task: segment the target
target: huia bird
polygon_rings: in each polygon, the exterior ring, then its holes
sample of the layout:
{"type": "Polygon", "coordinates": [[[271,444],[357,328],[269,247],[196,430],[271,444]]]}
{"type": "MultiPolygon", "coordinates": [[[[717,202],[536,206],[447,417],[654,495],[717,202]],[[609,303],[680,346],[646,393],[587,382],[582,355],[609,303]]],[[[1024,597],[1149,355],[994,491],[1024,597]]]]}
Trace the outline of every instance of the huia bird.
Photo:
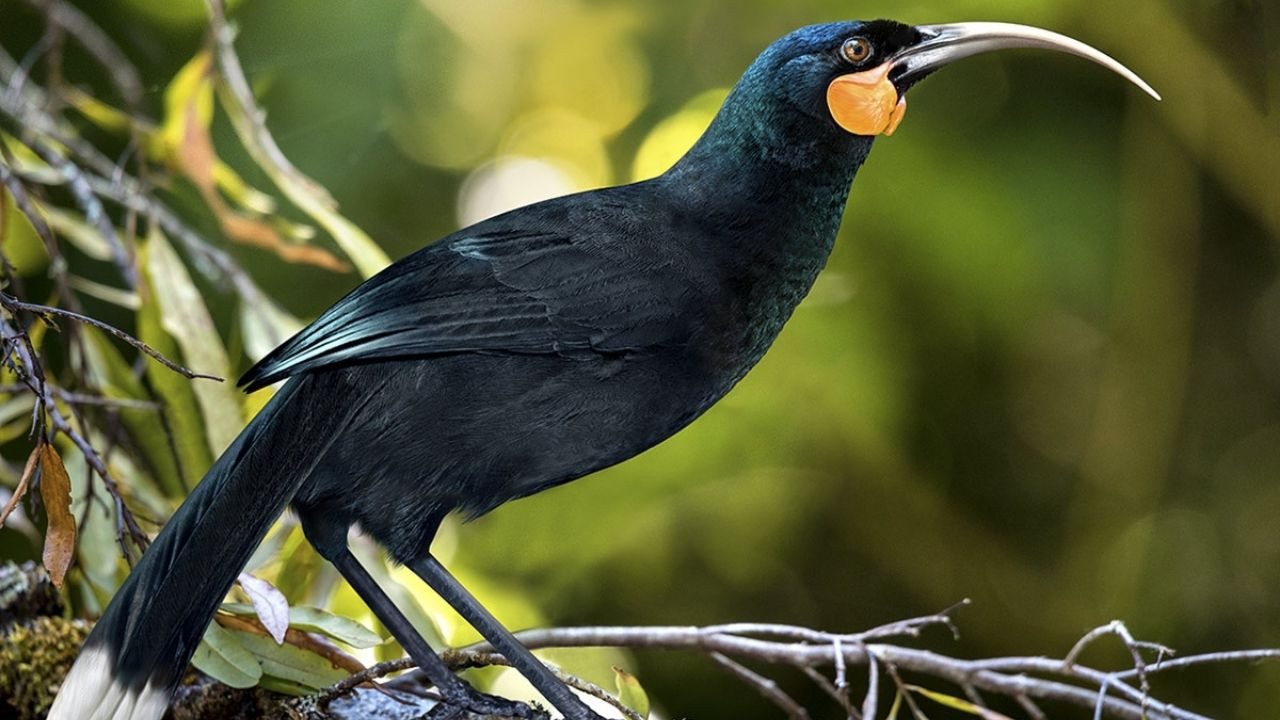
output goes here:
{"type": "Polygon", "coordinates": [[[467,592],[430,553],[440,520],[453,511],[473,516],[630,458],[682,429],[727,393],[762,357],[823,268],[837,235],[852,181],[878,135],[894,132],[906,111],[905,93],[921,79],[953,60],[992,50],[1033,46],[1072,53],[1103,65],[1156,94],[1122,65],[1076,40],[1030,27],[991,23],[915,26],[882,20],[805,27],[775,41],[751,64],[700,141],[667,172],[651,180],[544,201],[468,227],[410,255],[364,283],[247,372],[240,382],[251,390],[284,380],[283,386],[218,460],[161,532],[95,625],[49,716],[56,720],[159,719],[220,602],[267,530],[287,506],[295,509],[309,542],[345,577],[436,686],[449,707],[479,713],[528,715],[524,705],[481,694],[451,674],[346,547],[349,528],[357,524],[459,610],[567,719],[594,720],[596,716],[467,592]]]}

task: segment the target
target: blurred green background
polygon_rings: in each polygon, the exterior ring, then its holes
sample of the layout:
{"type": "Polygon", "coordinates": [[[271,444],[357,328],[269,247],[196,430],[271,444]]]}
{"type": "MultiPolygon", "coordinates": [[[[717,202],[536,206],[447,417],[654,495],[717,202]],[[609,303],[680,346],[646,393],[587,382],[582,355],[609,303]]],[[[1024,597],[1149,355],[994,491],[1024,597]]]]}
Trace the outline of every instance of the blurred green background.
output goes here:
{"type": "MultiPolygon", "coordinates": [[[[880,141],[858,177],[831,265],[765,360],[731,395],[690,428],[638,459],[445,531],[437,547],[510,624],[696,624],[759,619],[851,631],[973,600],[958,616],[962,638],[930,633],[929,647],[964,656],[1065,653],[1084,630],[1122,617],[1139,637],[1191,652],[1280,645],[1280,6],[1270,0],[970,1],[697,0],[661,4],[636,0],[242,0],[232,11],[242,61],[286,155],[331,191],[345,212],[395,258],[489,214],[545,197],[647,177],[661,171],[697,137],[742,69],[774,38],[800,25],[836,19],[887,17],[914,23],[998,20],[1046,26],[1098,46],[1135,69],[1165,96],[1158,105],[1095,65],[1049,53],[1011,52],[964,61],[918,87],[900,133],[880,141]]],[[[169,79],[203,46],[205,12],[197,0],[86,0],[76,3],[118,39],[143,72],[154,117],[169,79]]],[[[670,716],[755,719],[780,714],[699,657],[643,652],[632,665],[652,697],[670,716]]],[[[1230,667],[1169,676],[1154,685],[1163,696],[1215,717],[1274,717],[1280,704],[1280,668],[1230,667]]],[[[231,250],[280,304],[303,320],[314,317],[359,281],[235,245],[231,250]]],[[[0,0],[0,45],[20,53],[43,29],[25,3],[0,0]]],[[[229,123],[218,117],[213,137],[227,160],[261,187],[270,186],[236,150],[229,123]]],[[[780,678],[811,706],[839,716],[802,677],[780,678]]],[[[234,302],[206,287],[215,320],[230,328],[234,302]]],[[[66,71],[72,82],[101,83],[100,70],[71,58],[66,71]]],[[[1099,650],[1088,659],[1120,666],[1124,654],[1099,650]]]]}

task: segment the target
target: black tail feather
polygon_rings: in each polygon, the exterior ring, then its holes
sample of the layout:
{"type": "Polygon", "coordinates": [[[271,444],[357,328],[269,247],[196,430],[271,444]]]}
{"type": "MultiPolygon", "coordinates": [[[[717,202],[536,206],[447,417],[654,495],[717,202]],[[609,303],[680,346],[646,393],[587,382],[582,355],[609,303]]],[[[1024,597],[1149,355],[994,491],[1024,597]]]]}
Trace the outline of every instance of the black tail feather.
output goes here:
{"type": "Polygon", "coordinates": [[[51,720],[81,720],[87,718],[147,720],[160,717],[221,600],[273,522],[280,515],[351,414],[351,405],[308,390],[308,377],[289,381],[222,455],[160,533],[111,602],[87,640],[49,715],[51,720]]]}

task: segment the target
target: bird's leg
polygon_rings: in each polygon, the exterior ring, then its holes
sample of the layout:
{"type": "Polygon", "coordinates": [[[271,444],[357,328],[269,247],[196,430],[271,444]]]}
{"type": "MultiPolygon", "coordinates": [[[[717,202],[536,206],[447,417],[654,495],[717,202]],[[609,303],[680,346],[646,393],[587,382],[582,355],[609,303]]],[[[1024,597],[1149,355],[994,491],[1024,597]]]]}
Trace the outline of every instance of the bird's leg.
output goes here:
{"type": "Polygon", "coordinates": [[[409,563],[409,567],[456,610],[534,686],[546,699],[569,720],[603,720],[595,713],[502,625],[434,556],[429,554],[409,563]]]}
{"type": "Polygon", "coordinates": [[[435,686],[448,707],[441,716],[434,709],[428,717],[443,720],[464,711],[483,716],[530,718],[544,717],[525,704],[480,693],[456,676],[425,641],[349,550],[345,548],[328,558],[378,618],[382,622],[435,686]]]}

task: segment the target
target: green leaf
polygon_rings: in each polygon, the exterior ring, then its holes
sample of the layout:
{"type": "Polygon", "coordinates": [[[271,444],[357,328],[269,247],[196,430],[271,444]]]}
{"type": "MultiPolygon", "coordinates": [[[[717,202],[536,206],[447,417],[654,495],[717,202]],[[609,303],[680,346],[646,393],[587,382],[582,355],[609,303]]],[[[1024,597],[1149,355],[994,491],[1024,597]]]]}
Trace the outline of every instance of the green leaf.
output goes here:
{"type": "Polygon", "coordinates": [[[266,674],[265,673],[257,685],[261,688],[281,694],[296,697],[301,697],[314,694],[319,688],[266,674]]]}
{"type": "Polygon", "coordinates": [[[364,649],[382,644],[385,639],[356,621],[336,615],[315,607],[302,606],[290,608],[290,624],[300,629],[317,632],[355,648],[364,649]]]}
{"type": "MultiPolygon", "coordinates": [[[[91,586],[108,594],[120,585],[128,570],[119,551],[115,536],[114,506],[105,488],[88,474],[84,456],[78,452],[64,453],[64,460],[72,482],[72,493],[76,500],[77,522],[81,530],[77,545],[77,565],[91,586]]],[[[100,615],[105,605],[95,592],[81,593],[80,600],[89,614],[100,615]]]]}
{"type": "MultiPolygon", "coordinates": [[[[296,606],[289,608],[289,626],[298,629],[318,633],[356,648],[363,649],[377,646],[385,642],[384,638],[357,622],[314,607],[296,606]]],[[[253,605],[239,603],[228,603],[221,606],[222,610],[236,615],[247,616],[256,616],[256,611],[253,605]]]]}
{"type": "Polygon", "coordinates": [[[70,274],[67,279],[70,287],[76,291],[135,312],[140,306],[141,300],[137,293],[131,290],[125,290],[109,285],[90,280],[81,276],[70,274]]]}
{"type": "Polygon", "coordinates": [[[88,257],[100,261],[109,261],[113,259],[114,254],[111,246],[98,229],[87,223],[82,218],[54,207],[46,206],[44,211],[48,224],[57,234],[69,242],[88,257]]]}
{"type": "MultiPolygon", "coordinates": [[[[133,443],[137,447],[159,486],[170,497],[180,497],[186,494],[188,485],[179,471],[179,461],[187,478],[195,479],[211,460],[203,444],[183,452],[182,428],[186,425],[182,416],[182,403],[174,400],[184,387],[188,392],[183,396],[194,412],[194,398],[185,379],[157,365],[154,369],[169,376],[160,379],[169,381],[167,385],[152,383],[166,408],[175,440],[172,447],[160,411],[141,408],[121,408],[119,415],[133,443]],[[200,448],[204,453],[193,452],[200,448]]],[[[81,329],[91,382],[105,397],[130,400],[152,400],[133,370],[107,336],[97,329],[85,326],[81,329]]],[[[156,314],[153,301],[140,310],[140,331],[145,342],[156,340],[154,333],[147,333],[146,316],[156,314]]],[[[190,423],[189,433],[203,441],[198,424],[190,423]]],[[[148,361],[148,371],[155,364],[148,361]]]]}
{"type": "Polygon", "coordinates": [[[237,640],[257,658],[263,675],[297,683],[313,691],[329,686],[348,676],[348,672],[333,665],[326,659],[314,653],[289,644],[277,645],[270,637],[238,631],[228,631],[236,635],[237,640]]]}
{"type": "MultiPolygon", "coordinates": [[[[0,237],[5,255],[20,274],[29,276],[44,270],[50,264],[46,248],[25,214],[18,209],[7,189],[0,189],[0,237]]],[[[25,147],[15,141],[9,143],[9,136],[0,133],[7,145],[15,150],[25,147]]]]}
{"type": "Polygon", "coordinates": [[[633,710],[642,717],[648,718],[650,711],[650,702],[646,692],[636,677],[616,666],[612,668],[615,674],[615,683],[617,691],[617,697],[622,704],[633,710]]]}
{"type": "MultiPolygon", "coordinates": [[[[192,659],[192,664],[198,669],[213,678],[231,687],[238,688],[247,688],[256,686],[263,674],[262,666],[252,652],[240,642],[247,634],[227,630],[218,625],[216,621],[211,623],[205,634],[192,659]]],[[[262,638],[270,643],[270,639],[262,638]]]]}
{"type": "Polygon", "coordinates": [[[274,198],[248,185],[234,169],[219,160],[213,165],[213,178],[219,189],[231,200],[244,209],[258,215],[270,215],[276,211],[276,204],[274,198]]]}
{"type": "MultiPolygon", "coordinates": [[[[159,306],[161,326],[177,343],[187,364],[197,371],[224,377],[229,374],[230,363],[220,337],[200,294],[185,266],[162,233],[154,229],[146,243],[146,267],[154,302],[159,306]]],[[[237,391],[230,383],[205,380],[188,381],[183,377],[183,382],[190,382],[201,409],[209,446],[215,455],[225,450],[239,433],[244,423],[243,410],[237,391]]]]}
{"type": "Polygon", "coordinates": [[[247,356],[255,362],[261,359],[286,340],[302,329],[303,323],[267,297],[260,297],[251,302],[243,300],[240,307],[241,331],[247,356]]]}
{"type": "MultiPolygon", "coordinates": [[[[149,384],[165,407],[165,417],[173,436],[173,441],[185,478],[200,478],[211,464],[213,457],[206,439],[199,408],[191,381],[154,362],[148,361],[144,367],[149,384]]],[[[160,309],[149,287],[147,276],[143,272],[142,281],[147,287],[142,288],[145,297],[150,298],[143,303],[137,315],[139,339],[168,357],[181,357],[177,344],[163,329],[160,318],[160,309]]],[[[147,245],[143,244],[139,250],[145,265],[147,245]]]]}

